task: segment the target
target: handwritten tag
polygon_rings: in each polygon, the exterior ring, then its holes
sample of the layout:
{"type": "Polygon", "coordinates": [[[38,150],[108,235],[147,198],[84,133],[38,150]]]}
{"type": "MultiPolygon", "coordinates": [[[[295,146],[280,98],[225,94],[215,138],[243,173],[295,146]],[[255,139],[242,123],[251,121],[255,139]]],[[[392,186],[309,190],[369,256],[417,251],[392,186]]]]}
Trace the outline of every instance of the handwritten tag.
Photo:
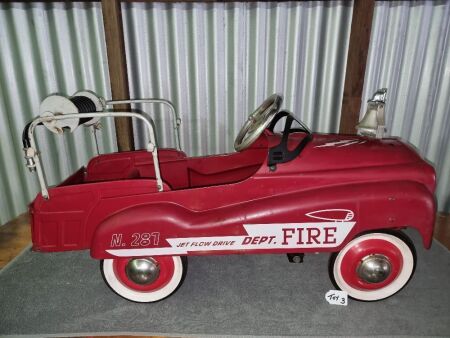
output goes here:
{"type": "Polygon", "coordinates": [[[334,305],[338,305],[347,306],[348,304],[348,295],[346,291],[330,290],[325,294],[325,298],[328,303],[334,305]]]}

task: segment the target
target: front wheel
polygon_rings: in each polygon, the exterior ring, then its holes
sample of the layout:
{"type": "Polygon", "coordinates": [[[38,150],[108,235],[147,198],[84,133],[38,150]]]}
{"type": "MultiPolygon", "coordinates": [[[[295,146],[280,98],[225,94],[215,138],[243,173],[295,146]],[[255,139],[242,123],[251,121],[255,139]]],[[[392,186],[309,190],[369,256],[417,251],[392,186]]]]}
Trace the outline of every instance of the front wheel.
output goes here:
{"type": "Polygon", "coordinates": [[[101,262],[101,271],[106,282],[112,290],[124,298],[137,302],[155,302],[165,298],[175,292],[182,282],[186,271],[187,264],[187,260],[178,256],[157,256],[153,257],[122,258],[112,259],[106,259],[101,262]]]}
{"type": "Polygon", "coordinates": [[[396,234],[384,233],[370,233],[355,238],[351,241],[338,253],[333,254],[330,261],[330,277],[340,289],[347,292],[349,296],[355,299],[363,301],[375,301],[387,298],[393,295],[402,289],[410,279],[415,270],[416,258],[414,247],[409,238],[401,233],[396,234]]]}

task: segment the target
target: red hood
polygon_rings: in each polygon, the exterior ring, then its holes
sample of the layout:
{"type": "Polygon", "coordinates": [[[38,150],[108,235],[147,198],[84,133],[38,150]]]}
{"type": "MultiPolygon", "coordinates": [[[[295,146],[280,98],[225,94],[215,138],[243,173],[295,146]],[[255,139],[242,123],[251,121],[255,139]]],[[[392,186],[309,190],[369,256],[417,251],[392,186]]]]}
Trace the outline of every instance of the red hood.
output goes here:
{"type": "Polygon", "coordinates": [[[307,171],[354,168],[365,167],[372,167],[403,164],[411,163],[421,161],[420,157],[411,147],[406,145],[396,138],[392,138],[378,139],[353,135],[321,134],[314,134],[312,139],[302,153],[300,154],[302,165],[301,171],[307,171]]]}
{"type": "MultiPolygon", "coordinates": [[[[398,138],[389,138],[379,139],[354,135],[322,134],[313,134],[311,140],[296,159],[278,166],[278,174],[301,173],[310,175],[324,184],[329,181],[335,183],[352,182],[402,180],[416,181],[426,185],[432,193],[435,189],[435,173],[433,167],[423,160],[412,147],[404,143],[398,138]]],[[[293,149],[305,137],[304,133],[290,134],[289,149],[293,149]]],[[[268,135],[269,147],[277,145],[280,141],[278,136],[268,135]]]]}

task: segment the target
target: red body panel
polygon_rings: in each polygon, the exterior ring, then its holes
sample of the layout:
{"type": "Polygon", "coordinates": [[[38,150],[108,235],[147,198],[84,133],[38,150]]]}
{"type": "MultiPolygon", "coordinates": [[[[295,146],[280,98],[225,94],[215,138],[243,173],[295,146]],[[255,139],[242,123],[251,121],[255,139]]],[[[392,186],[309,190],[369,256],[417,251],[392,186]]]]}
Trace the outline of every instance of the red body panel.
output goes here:
{"type": "MultiPolygon", "coordinates": [[[[314,134],[312,139],[296,159],[278,166],[274,172],[267,165],[268,147],[279,143],[279,136],[266,131],[250,148],[239,153],[192,158],[173,149],[161,149],[159,155],[162,177],[165,184],[163,192],[157,192],[151,155],[144,151],[139,151],[98,156],[59,186],[49,190],[50,200],[45,200],[39,194],[32,204],[34,250],[53,251],[91,249],[91,255],[96,258],[124,256],[179,254],[208,254],[337,251],[357,234],[371,230],[410,227],[417,229],[422,236],[425,247],[430,247],[435,215],[435,170],[419,157],[413,149],[396,139],[374,139],[355,136],[314,134]]],[[[290,136],[293,147],[305,136],[302,132],[290,136]]]]}

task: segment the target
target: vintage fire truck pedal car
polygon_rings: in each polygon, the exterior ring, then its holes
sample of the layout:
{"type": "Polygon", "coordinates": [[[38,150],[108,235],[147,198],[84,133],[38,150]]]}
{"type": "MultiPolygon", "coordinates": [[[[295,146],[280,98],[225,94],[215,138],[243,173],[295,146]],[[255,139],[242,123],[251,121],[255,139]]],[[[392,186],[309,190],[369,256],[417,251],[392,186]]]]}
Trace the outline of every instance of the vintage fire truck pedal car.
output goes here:
{"type": "Polygon", "coordinates": [[[89,91],[78,92],[71,97],[51,95],[42,102],[39,116],[24,128],[23,142],[27,166],[38,175],[41,191],[31,204],[33,250],[43,252],[90,250],[91,257],[101,260],[101,270],[107,283],[120,296],[136,302],[155,302],[172,294],[182,282],[186,269],[187,255],[286,253],[292,262],[301,262],[306,252],[331,252],[330,274],[337,287],[348,292],[354,299],[369,301],[384,299],[398,292],[413,275],[416,259],[412,242],[400,230],[407,228],[417,229],[427,249],[431,245],[435,213],[435,171],[412,148],[397,138],[384,138],[384,105],[386,90],[379,90],[369,102],[366,115],[357,127],[359,135],[314,134],[290,112],[280,110],[282,98],[275,94],[266,99],[247,120],[235,140],[235,153],[190,158],[181,149],[178,131],[181,122],[170,102],[163,100],[106,101],[89,91]],[[83,125],[93,127],[94,135],[99,126],[99,118],[124,116],[142,120],[149,135],[148,149],[96,156],[58,186],[48,188],[34,136],[34,129],[41,124],[59,135],[83,125]],[[141,102],[167,105],[173,115],[177,149],[158,149],[151,120],[139,112],[113,112],[106,109],[114,104],[141,102]]]}

